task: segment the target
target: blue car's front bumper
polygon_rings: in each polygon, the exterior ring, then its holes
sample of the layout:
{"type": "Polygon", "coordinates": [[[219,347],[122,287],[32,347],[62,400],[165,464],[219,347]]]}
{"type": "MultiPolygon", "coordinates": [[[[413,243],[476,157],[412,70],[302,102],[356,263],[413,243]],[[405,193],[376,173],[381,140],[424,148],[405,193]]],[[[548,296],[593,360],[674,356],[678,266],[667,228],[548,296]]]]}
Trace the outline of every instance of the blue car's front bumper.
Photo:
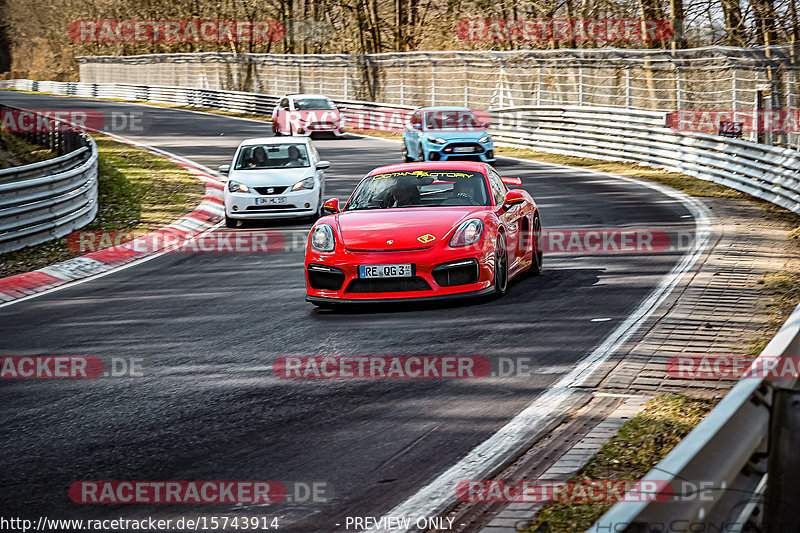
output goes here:
{"type": "Polygon", "coordinates": [[[425,159],[431,161],[466,160],[479,160],[483,162],[490,163],[495,162],[493,142],[480,143],[476,141],[454,141],[443,144],[438,144],[428,141],[424,143],[424,148],[426,155],[425,159]]]}

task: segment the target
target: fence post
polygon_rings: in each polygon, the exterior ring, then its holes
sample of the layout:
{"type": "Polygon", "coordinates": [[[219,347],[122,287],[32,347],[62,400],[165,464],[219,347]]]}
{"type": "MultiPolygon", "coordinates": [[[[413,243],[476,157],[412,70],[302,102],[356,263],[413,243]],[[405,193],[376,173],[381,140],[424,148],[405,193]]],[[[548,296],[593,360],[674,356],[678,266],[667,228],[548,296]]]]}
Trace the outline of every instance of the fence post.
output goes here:
{"type": "Polygon", "coordinates": [[[789,389],[778,389],[773,392],[772,411],[770,421],[768,468],[768,478],[765,502],[764,520],[767,526],[766,531],[786,531],[797,528],[797,502],[800,498],[800,456],[797,452],[800,448],[800,391],[789,389]]]}
{"type": "Polygon", "coordinates": [[[631,67],[626,65],[626,89],[625,93],[626,97],[626,107],[631,109],[632,105],[632,88],[631,67]]]}

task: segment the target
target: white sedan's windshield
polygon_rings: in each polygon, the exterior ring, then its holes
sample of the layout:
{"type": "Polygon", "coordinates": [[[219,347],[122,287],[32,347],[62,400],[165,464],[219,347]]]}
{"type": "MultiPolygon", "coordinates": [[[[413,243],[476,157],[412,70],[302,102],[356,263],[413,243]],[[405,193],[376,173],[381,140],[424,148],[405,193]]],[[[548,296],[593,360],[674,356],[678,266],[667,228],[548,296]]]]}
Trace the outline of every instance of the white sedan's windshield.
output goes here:
{"type": "Polygon", "coordinates": [[[324,98],[305,98],[301,99],[297,99],[293,102],[296,110],[332,110],[336,109],[332,102],[324,98]]]}
{"type": "Polygon", "coordinates": [[[306,145],[302,143],[292,144],[288,143],[276,145],[255,145],[242,147],[234,167],[235,170],[310,167],[306,145]]]}

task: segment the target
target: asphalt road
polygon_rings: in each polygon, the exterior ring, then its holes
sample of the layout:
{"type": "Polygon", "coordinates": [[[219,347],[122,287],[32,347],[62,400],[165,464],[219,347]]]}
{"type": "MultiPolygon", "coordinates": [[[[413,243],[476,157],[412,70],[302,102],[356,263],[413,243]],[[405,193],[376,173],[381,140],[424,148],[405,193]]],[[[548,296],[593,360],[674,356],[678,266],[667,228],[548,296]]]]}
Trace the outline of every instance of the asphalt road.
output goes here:
{"type": "MultiPolygon", "coordinates": [[[[561,254],[545,256],[545,273],[513,284],[506,298],[447,307],[386,308],[337,313],[318,312],[305,301],[301,250],[288,249],[271,255],[169,254],[93,280],[0,309],[0,355],[87,355],[144,359],[145,376],[88,380],[3,380],[0,385],[2,515],[32,518],[114,518],[234,515],[280,517],[281,531],[338,531],[347,516],[380,516],[441,473],[512,418],[603,340],[637,305],[676,263],[679,253],[596,255],[561,254]],[[77,480],[204,480],[208,479],[326,483],[328,498],[315,502],[292,501],[268,506],[150,505],[81,505],[70,502],[66,489],[77,480]],[[280,380],[271,372],[271,361],[283,355],[480,355],[496,363],[499,357],[530,357],[534,371],[530,377],[492,377],[474,380],[280,380]]],[[[502,159],[497,168],[504,175],[520,176],[540,206],[545,227],[693,229],[689,213],[678,201],[639,185],[591,174],[502,159]]],[[[1,91],[0,102],[29,108],[145,111],[147,130],[120,134],[212,167],[227,163],[240,139],[269,134],[267,125],[224,117],[122,103],[60,98],[1,91]]],[[[323,158],[331,161],[327,196],[347,197],[356,181],[375,165],[399,161],[399,145],[372,139],[315,140],[323,158]]],[[[270,229],[290,232],[308,226],[269,224],[270,229]]]]}

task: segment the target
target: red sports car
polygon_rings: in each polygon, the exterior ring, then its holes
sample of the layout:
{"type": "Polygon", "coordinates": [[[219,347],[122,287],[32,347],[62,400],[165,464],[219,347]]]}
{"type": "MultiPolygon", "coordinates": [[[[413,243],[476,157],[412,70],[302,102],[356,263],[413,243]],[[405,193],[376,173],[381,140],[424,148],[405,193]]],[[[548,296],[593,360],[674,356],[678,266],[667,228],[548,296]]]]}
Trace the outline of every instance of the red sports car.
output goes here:
{"type": "Polygon", "coordinates": [[[537,274],[541,271],[542,253],[537,247],[541,226],[539,211],[532,197],[520,187],[520,178],[502,178],[489,164],[466,162],[426,162],[384,166],[371,171],[357,186],[344,207],[340,208],[338,198],[327,201],[324,209],[333,214],[318,219],[309,235],[305,256],[307,301],[324,308],[343,303],[435,299],[505,293],[510,279],[524,272],[537,274]]]}

